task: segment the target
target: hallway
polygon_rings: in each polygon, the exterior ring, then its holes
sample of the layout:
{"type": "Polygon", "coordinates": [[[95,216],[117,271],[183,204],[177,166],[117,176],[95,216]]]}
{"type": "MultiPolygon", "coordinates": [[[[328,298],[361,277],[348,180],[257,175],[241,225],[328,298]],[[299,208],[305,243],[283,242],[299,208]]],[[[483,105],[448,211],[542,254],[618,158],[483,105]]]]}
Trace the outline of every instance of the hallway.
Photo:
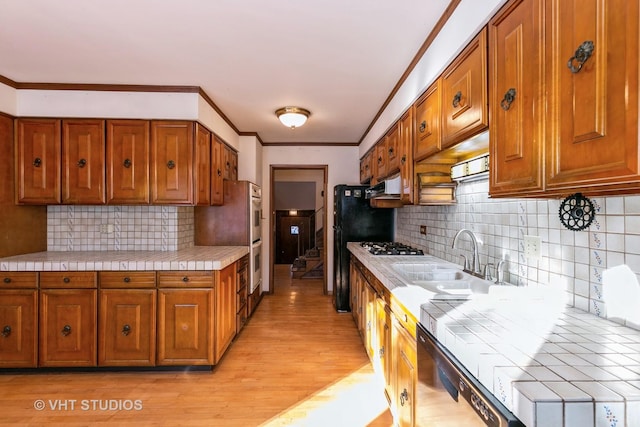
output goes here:
{"type": "Polygon", "coordinates": [[[3,413],[0,417],[0,425],[132,425],[269,426],[343,426],[348,427],[371,426],[389,427],[392,422],[381,388],[375,381],[372,369],[351,315],[335,313],[330,297],[322,294],[322,279],[290,279],[288,265],[276,265],[275,294],[265,296],[252,317],[219,364],[212,371],[98,372],[7,374],[0,375],[0,390],[3,413]],[[35,410],[40,400],[44,403],[44,410],[35,410]],[[120,406],[121,410],[111,410],[108,405],[120,406]]]}

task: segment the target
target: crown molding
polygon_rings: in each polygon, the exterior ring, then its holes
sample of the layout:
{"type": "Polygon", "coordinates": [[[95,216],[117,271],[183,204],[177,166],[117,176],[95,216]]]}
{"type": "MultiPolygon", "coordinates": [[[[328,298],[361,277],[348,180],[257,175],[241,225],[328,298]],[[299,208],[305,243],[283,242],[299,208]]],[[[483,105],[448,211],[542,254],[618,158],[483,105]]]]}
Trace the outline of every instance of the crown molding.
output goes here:
{"type": "Polygon", "coordinates": [[[415,55],[413,59],[392,90],[367,128],[358,142],[358,145],[361,144],[376,122],[380,117],[393,98],[395,96],[410,74],[414,69],[422,57],[433,42],[462,0],[452,0],[420,48],[415,55]]]}

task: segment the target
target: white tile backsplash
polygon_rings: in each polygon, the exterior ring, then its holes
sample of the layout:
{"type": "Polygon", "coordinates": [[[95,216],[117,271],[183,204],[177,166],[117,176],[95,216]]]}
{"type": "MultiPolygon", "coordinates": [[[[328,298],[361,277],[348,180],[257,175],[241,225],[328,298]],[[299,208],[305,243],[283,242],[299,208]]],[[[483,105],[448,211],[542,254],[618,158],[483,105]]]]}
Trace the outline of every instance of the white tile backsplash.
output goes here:
{"type": "MultiPolygon", "coordinates": [[[[397,210],[396,240],[423,249],[429,254],[460,264],[462,254],[470,257],[470,245],[464,237],[456,249],[451,248],[454,234],[461,228],[471,229],[482,242],[479,249],[481,265],[507,260],[505,267],[505,281],[519,286],[558,287],[566,291],[566,304],[603,317],[607,317],[606,303],[602,297],[602,273],[608,269],[625,263],[640,278],[640,196],[618,196],[592,198],[597,213],[592,225],[584,231],[570,231],[561,224],[559,214],[560,199],[491,199],[488,195],[488,180],[461,184],[457,188],[457,204],[446,206],[406,206],[397,210]],[[523,235],[539,235],[542,240],[540,261],[530,260],[524,256],[523,235]],[[427,236],[419,235],[419,225],[427,225],[427,236]]],[[[638,329],[630,320],[617,318],[611,320],[638,329]]]]}
{"type": "Polygon", "coordinates": [[[194,215],[193,207],[164,206],[59,206],[49,205],[47,209],[47,251],[174,251],[188,248],[194,246],[194,215]]]}

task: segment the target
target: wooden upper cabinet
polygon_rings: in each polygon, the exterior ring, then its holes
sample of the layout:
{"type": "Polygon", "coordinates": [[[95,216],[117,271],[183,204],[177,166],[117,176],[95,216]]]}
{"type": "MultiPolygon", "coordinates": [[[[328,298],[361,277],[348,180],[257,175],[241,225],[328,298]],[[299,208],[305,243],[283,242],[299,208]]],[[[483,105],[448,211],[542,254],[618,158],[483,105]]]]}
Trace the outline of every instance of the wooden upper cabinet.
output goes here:
{"type": "Polygon", "coordinates": [[[392,175],[400,170],[400,163],[401,157],[400,148],[399,127],[397,123],[388,131],[385,137],[386,142],[387,162],[386,176],[392,175]]]}
{"type": "Polygon", "coordinates": [[[368,151],[360,161],[360,183],[362,184],[369,183],[372,177],[372,168],[373,150],[368,151]]]}
{"type": "Polygon", "coordinates": [[[16,119],[16,202],[20,204],[57,204],[61,202],[61,120],[39,119],[16,119]]]}
{"type": "Polygon", "coordinates": [[[232,153],[232,180],[238,180],[239,168],[239,157],[238,152],[234,151],[232,153]]]}
{"type": "Polygon", "coordinates": [[[223,145],[223,178],[226,179],[230,180],[231,178],[231,151],[229,147],[225,145],[223,145]]]}
{"type": "Polygon", "coordinates": [[[577,189],[590,193],[595,193],[627,188],[637,192],[640,179],[638,157],[638,1],[608,1],[586,0],[578,2],[559,0],[548,0],[547,5],[547,37],[549,49],[547,62],[549,103],[549,122],[547,127],[546,184],[548,190],[577,189]]]}
{"type": "Polygon", "coordinates": [[[376,143],[374,150],[374,157],[373,161],[374,165],[374,170],[373,179],[375,182],[379,182],[387,176],[387,163],[388,157],[386,144],[387,140],[384,136],[380,141],[376,143]]]}
{"type": "Polygon", "coordinates": [[[540,0],[512,0],[493,17],[488,26],[489,42],[490,98],[491,119],[490,126],[490,192],[491,196],[502,195],[520,195],[524,192],[533,193],[543,191],[543,182],[544,106],[544,30],[541,26],[544,2],[540,0]]]}
{"type": "Polygon", "coordinates": [[[414,160],[419,161],[432,154],[439,152],[441,148],[441,134],[440,130],[441,114],[441,101],[439,88],[440,82],[439,78],[428,88],[415,104],[415,132],[414,155],[414,160]]]}
{"type": "Polygon", "coordinates": [[[62,120],[62,202],[78,204],[104,204],[106,200],[105,185],[106,181],[105,172],[106,167],[105,158],[105,120],[94,120],[72,119],[74,120],[62,120]]]}
{"type": "Polygon", "coordinates": [[[149,204],[149,180],[150,134],[149,120],[108,120],[106,124],[107,128],[106,155],[107,166],[106,170],[107,182],[107,204],[149,204]]]}
{"type": "Polygon", "coordinates": [[[211,204],[211,183],[212,179],[211,174],[211,132],[201,125],[196,124],[194,172],[195,170],[195,204],[207,206],[211,204]]]}
{"type": "Polygon", "coordinates": [[[189,121],[151,121],[151,174],[152,204],[193,204],[193,147],[194,123],[189,121]]]}
{"type": "Polygon", "coordinates": [[[222,205],[224,201],[224,176],[223,178],[224,170],[224,143],[213,134],[211,144],[211,205],[222,205]]]}
{"type": "Polygon", "coordinates": [[[442,149],[447,148],[472,136],[487,128],[488,124],[487,69],[487,31],[484,27],[481,32],[475,37],[445,71],[442,76],[442,149]]]}
{"type": "Polygon", "coordinates": [[[400,165],[401,187],[401,199],[404,204],[413,204],[413,194],[414,180],[413,173],[414,169],[413,160],[413,145],[414,123],[414,111],[411,107],[402,117],[399,122],[399,149],[400,165]]]}

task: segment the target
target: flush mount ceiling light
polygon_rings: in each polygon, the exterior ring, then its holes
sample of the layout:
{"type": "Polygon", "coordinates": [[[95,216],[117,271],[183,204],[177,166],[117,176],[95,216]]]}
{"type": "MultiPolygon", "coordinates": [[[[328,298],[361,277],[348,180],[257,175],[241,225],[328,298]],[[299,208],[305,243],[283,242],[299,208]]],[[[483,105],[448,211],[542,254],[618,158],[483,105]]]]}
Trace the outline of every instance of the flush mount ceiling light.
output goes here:
{"type": "Polygon", "coordinates": [[[284,107],[275,111],[276,116],[278,117],[282,124],[293,129],[302,126],[306,121],[310,115],[309,111],[305,109],[297,107],[284,107]]]}

